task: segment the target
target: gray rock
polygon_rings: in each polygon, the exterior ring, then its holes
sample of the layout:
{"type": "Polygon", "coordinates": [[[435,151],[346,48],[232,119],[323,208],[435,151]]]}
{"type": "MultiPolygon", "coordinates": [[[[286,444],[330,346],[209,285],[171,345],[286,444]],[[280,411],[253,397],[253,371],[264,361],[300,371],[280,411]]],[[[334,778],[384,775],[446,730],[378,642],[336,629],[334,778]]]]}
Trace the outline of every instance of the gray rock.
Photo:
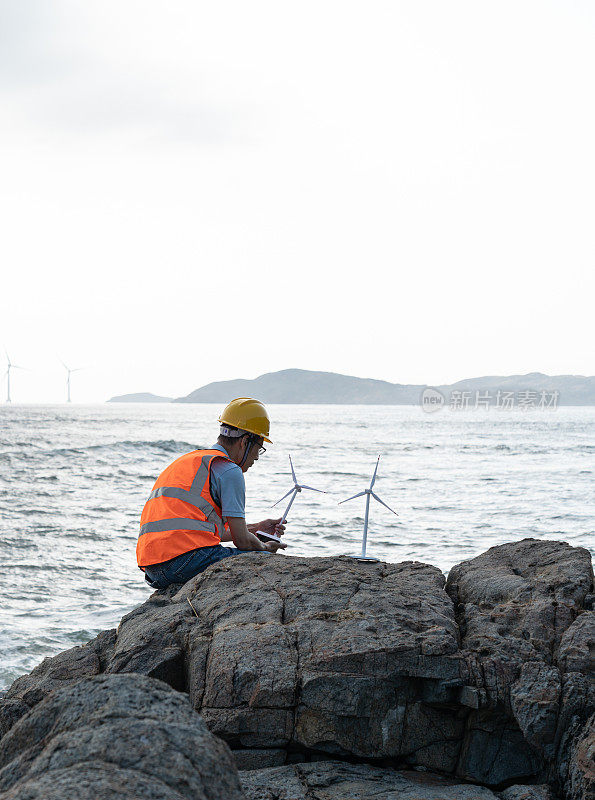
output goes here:
{"type": "Polygon", "coordinates": [[[548,785],[543,784],[537,785],[515,785],[498,794],[501,800],[555,800],[555,797],[548,785]]]}
{"type": "Polygon", "coordinates": [[[595,675],[595,612],[591,611],[582,614],[569,626],[562,636],[557,656],[558,663],[562,672],[578,672],[588,675],[595,675]]]}
{"type": "Polygon", "coordinates": [[[551,541],[525,540],[496,548],[452,569],[447,585],[436,568],[413,561],[400,564],[362,563],[346,558],[311,559],[271,556],[264,561],[256,554],[219,562],[184,585],[157,592],[123,619],[117,631],[48,661],[14,684],[0,703],[0,730],[7,731],[23,713],[55,688],[87,675],[137,673],[158,678],[189,695],[191,706],[199,711],[210,730],[236,750],[238,763],[250,768],[316,757],[373,760],[448,773],[491,786],[534,780],[552,780],[566,786],[576,773],[576,744],[593,709],[593,688],[589,676],[592,613],[582,607],[592,592],[592,571],[588,551],[551,541]]]}
{"type": "Polygon", "coordinates": [[[560,785],[566,787],[570,795],[569,785],[571,777],[571,768],[575,761],[574,745],[584,732],[586,723],[589,717],[595,711],[595,682],[592,676],[584,675],[580,673],[568,673],[563,677],[560,709],[558,717],[555,746],[556,750],[556,762],[551,775],[560,785]]]}
{"type": "Polygon", "coordinates": [[[238,770],[250,770],[281,766],[285,764],[287,759],[287,752],[283,749],[237,749],[232,751],[238,770]]]}
{"type": "Polygon", "coordinates": [[[478,557],[455,566],[449,574],[446,590],[456,604],[464,649],[483,659],[491,656],[501,660],[509,658],[512,662],[541,661],[550,664],[564,634],[584,607],[584,602],[593,585],[593,573],[590,554],[585,548],[574,548],[564,543],[545,540],[525,539],[520,542],[493,547],[478,557]]]}
{"type": "Polygon", "coordinates": [[[190,707],[186,697],[160,682],[140,675],[103,675],[68,684],[54,691],[14,725],[0,742],[0,799],[17,798],[110,797],[157,797],[214,800],[223,796],[232,800],[242,800],[235,763],[227,746],[211,734],[201,719],[190,707]]]}
{"type": "Polygon", "coordinates": [[[186,796],[179,793],[152,776],[144,776],[133,770],[125,770],[111,764],[89,762],[81,765],[77,764],[67,769],[56,769],[16,785],[9,791],[0,793],[1,800],[183,800],[186,796]]]}
{"type": "Polygon", "coordinates": [[[191,700],[214,731],[235,747],[304,747],[333,754],[351,754],[366,758],[407,756],[414,764],[454,769],[464,722],[449,705],[461,685],[458,635],[451,603],[444,591],[444,578],[438,570],[425,564],[361,564],[350,559],[308,559],[268,558],[265,566],[256,556],[223,562],[192,580],[172,599],[183,604],[189,599],[200,615],[189,623],[187,643],[187,671],[191,700]]]}
{"type": "Polygon", "coordinates": [[[514,716],[526,741],[546,757],[551,759],[554,755],[554,744],[560,705],[561,685],[560,673],[557,668],[548,666],[542,662],[527,662],[522,666],[519,678],[511,688],[511,704],[514,716]]]}
{"type": "MultiPolygon", "coordinates": [[[[557,774],[564,782],[568,774],[569,748],[585,716],[568,684],[566,693],[564,672],[570,667],[586,668],[589,657],[590,615],[583,610],[593,586],[593,573],[589,551],[558,542],[526,539],[516,543],[492,548],[476,558],[458,565],[450,572],[446,588],[454,602],[461,631],[462,654],[466,657],[469,674],[468,684],[475,685],[476,695],[467,690],[462,697],[471,708],[475,704],[478,710],[470,715],[458,773],[471,779],[492,784],[511,780],[501,772],[501,762],[510,758],[517,778],[533,775],[542,779],[557,774]],[[509,755],[504,760],[500,742],[509,755]]],[[[588,708],[591,701],[588,688],[579,676],[570,683],[580,687],[580,694],[588,708]]]]}
{"type": "Polygon", "coordinates": [[[497,796],[488,789],[476,786],[462,784],[428,772],[400,772],[390,769],[384,769],[363,764],[351,764],[334,761],[323,761],[239,773],[246,800],[496,800],[497,796]]]}
{"type": "Polygon", "coordinates": [[[457,775],[465,779],[496,786],[511,781],[541,774],[541,762],[537,755],[524,738],[517,724],[501,708],[478,710],[470,713],[457,767],[457,775]]]}
{"type": "Polygon", "coordinates": [[[588,721],[573,743],[571,749],[568,777],[565,788],[567,800],[595,800],[595,712],[588,721]]]}
{"type": "Polygon", "coordinates": [[[192,613],[188,605],[181,611],[180,604],[171,604],[171,596],[179,588],[174,585],[163,592],[156,592],[143,604],[121,619],[114,647],[105,669],[109,673],[136,672],[162,680],[178,690],[182,690],[186,687],[183,675],[184,651],[180,634],[184,629],[188,615],[192,613]]]}

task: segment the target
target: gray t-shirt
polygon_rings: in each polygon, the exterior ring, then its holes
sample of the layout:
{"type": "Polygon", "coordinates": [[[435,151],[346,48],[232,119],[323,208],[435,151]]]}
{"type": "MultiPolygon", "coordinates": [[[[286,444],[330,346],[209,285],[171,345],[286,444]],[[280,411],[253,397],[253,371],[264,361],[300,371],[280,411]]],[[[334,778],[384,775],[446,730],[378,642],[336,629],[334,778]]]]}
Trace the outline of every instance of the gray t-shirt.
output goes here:
{"type": "MultiPolygon", "coordinates": [[[[223,517],[238,517],[245,518],[245,484],[244,475],[238,464],[216,459],[213,463],[211,469],[211,490],[213,499],[222,509],[223,517]]],[[[216,444],[209,449],[221,451],[225,456],[229,455],[223,446],[216,444]]]]}

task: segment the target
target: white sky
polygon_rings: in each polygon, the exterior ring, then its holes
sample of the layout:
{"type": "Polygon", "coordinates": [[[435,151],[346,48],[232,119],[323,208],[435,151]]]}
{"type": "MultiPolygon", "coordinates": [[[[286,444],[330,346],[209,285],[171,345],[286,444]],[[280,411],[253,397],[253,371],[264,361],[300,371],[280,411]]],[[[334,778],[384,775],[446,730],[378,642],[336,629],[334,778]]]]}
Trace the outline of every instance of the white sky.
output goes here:
{"type": "Polygon", "coordinates": [[[480,375],[530,372],[594,374],[595,64],[593,4],[586,1],[490,2],[225,2],[126,0],[0,0],[0,346],[31,372],[12,372],[13,402],[61,401],[65,394],[65,375],[56,355],[70,365],[89,367],[73,377],[73,399],[86,403],[137,390],[180,396],[206,383],[294,367],[325,370],[404,383],[441,383],[480,375]]]}

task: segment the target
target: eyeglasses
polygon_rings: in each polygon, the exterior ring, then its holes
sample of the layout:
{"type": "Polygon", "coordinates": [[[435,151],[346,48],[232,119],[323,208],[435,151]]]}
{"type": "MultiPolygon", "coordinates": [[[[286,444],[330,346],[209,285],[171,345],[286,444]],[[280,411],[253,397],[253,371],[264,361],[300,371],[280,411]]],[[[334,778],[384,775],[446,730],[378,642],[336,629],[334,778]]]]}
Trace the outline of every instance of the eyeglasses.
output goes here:
{"type": "Polygon", "coordinates": [[[266,448],[261,445],[263,444],[257,445],[257,439],[260,438],[255,435],[253,435],[247,440],[249,449],[253,446],[258,446],[258,456],[262,455],[266,452],[266,448]]]}

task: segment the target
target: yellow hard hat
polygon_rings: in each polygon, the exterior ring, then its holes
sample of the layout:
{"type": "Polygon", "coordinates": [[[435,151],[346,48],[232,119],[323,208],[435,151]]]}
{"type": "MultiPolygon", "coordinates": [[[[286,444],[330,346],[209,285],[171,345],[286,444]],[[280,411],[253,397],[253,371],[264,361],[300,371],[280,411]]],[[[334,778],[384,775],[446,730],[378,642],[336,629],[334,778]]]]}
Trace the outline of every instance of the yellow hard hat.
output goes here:
{"type": "Polygon", "coordinates": [[[270,428],[270,421],[264,405],[258,400],[251,398],[242,397],[232,400],[225,408],[219,418],[219,422],[257,435],[263,438],[265,442],[272,443],[268,436],[270,428]]]}

